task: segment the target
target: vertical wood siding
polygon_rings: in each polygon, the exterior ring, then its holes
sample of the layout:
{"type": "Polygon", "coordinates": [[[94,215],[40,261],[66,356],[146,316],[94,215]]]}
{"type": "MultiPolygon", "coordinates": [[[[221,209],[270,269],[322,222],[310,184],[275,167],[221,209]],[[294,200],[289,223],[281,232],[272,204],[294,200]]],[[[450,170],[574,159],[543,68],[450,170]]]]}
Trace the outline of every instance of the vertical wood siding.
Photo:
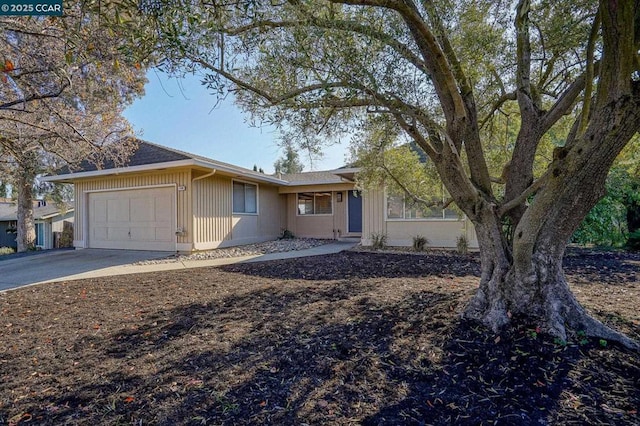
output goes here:
{"type": "Polygon", "coordinates": [[[112,190],[131,188],[143,188],[147,186],[168,185],[185,186],[185,191],[177,191],[177,226],[186,231],[178,237],[177,242],[183,244],[193,243],[192,230],[191,170],[177,170],[177,171],[159,172],[120,176],[111,176],[75,182],[75,211],[74,240],[84,240],[84,227],[86,215],[86,193],[91,191],[112,190]]]}
{"type": "Polygon", "coordinates": [[[377,190],[368,190],[363,193],[363,223],[362,236],[363,244],[367,244],[370,239],[372,234],[386,233],[385,224],[385,207],[384,190],[379,189],[377,190]]]}
{"type": "Polygon", "coordinates": [[[226,241],[232,239],[232,188],[231,179],[214,176],[193,182],[194,200],[194,244],[226,241]]]}

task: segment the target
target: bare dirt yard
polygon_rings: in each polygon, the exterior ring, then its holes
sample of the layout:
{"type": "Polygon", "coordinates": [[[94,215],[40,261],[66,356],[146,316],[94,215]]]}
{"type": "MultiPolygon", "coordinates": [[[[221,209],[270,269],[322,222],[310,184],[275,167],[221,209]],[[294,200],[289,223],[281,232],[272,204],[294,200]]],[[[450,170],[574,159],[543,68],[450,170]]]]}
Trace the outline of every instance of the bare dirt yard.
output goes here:
{"type": "MultiPolygon", "coordinates": [[[[609,342],[574,336],[570,342],[555,341],[524,319],[508,332],[497,335],[477,325],[460,321],[459,314],[478,283],[478,257],[436,253],[418,255],[351,252],[329,256],[64,282],[30,287],[0,294],[0,425],[123,425],[127,424],[190,425],[329,424],[333,425],[490,424],[518,425],[571,424],[640,424],[640,355],[609,342]]],[[[640,254],[572,250],[566,258],[566,269],[575,294],[597,317],[640,340],[640,254]]]]}

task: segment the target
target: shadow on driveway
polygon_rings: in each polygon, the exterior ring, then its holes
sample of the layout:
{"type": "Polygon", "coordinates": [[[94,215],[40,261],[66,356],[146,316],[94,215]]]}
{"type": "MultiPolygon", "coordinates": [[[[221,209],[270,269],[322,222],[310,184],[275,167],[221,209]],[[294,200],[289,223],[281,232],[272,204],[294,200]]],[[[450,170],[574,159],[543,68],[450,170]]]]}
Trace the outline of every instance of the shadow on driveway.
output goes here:
{"type": "Polygon", "coordinates": [[[126,265],[144,260],[162,258],[172,254],[167,252],[119,250],[83,249],[81,250],[61,250],[45,251],[29,256],[22,256],[0,261],[0,291],[6,290],[40,282],[64,280],[65,278],[80,274],[88,273],[110,267],[126,265]]]}

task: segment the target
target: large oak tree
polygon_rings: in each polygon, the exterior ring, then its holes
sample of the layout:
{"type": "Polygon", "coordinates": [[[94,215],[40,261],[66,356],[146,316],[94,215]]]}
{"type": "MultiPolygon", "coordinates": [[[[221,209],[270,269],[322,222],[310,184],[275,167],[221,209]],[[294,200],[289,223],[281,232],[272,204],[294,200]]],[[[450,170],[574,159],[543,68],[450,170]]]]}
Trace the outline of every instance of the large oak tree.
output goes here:
{"type": "Polygon", "coordinates": [[[137,42],[140,46],[159,44],[166,55],[165,69],[203,72],[205,84],[216,94],[232,90],[245,110],[287,127],[308,140],[321,141],[355,129],[379,139],[404,136],[425,152],[453,200],[475,225],[481,253],[482,271],[480,287],[464,313],[497,331],[518,316],[532,317],[548,332],[565,340],[568,330],[581,330],[590,335],[618,340],[631,347],[636,344],[589,316],[570,291],[562,270],[562,260],[569,237],[603,194],[606,175],[616,157],[640,127],[640,83],[638,51],[640,44],[640,5],[637,0],[521,1],[343,0],[292,0],[280,2],[245,1],[142,2],[142,17],[153,20],[156,33],[140,32],[137,42]],[[506,162],[492,155],[488,124],[505,108],[514,114],[506,162]],[[570,129],[556,145],[541,174],[536,174],[536,159],[544,140],[559,127],[570,129]],[[511,224],[509,235],[503,232],[505,221],[511,224]]]}

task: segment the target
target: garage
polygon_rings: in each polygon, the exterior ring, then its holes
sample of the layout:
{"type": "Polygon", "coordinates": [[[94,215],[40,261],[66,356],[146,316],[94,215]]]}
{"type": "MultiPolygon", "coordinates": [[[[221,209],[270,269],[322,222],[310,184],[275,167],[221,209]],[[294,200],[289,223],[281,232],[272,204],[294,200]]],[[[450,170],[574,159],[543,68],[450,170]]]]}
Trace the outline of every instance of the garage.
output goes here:
{"type": "Polygon", "coordinates": [[[176,251],[175,228],[176,220],[175,187],[160,187],[88,193],[88,247],[93,248],[142,250],[176,251]]]}

